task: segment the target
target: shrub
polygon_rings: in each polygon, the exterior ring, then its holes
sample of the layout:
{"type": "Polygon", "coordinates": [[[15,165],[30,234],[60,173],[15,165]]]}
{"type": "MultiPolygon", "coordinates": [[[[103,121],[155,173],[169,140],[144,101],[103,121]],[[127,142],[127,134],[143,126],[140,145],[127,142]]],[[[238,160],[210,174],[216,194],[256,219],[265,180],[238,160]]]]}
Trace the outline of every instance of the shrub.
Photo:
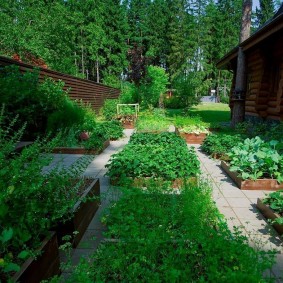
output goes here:
{"type": "MultiPolygon", "coordinates": [[[[73,179],[78,177],[81,173],[81,169],[85,168],[88,161],[83,159],[68,170],[55,168],[48,173],[43,174],[43,170],[44,166],[49,165],[52,160],[51,156],[47,154],[42,154],[43,149],[48,152],[57,144],[57,139],[46,141],[37,141],[32,145],[26,148],[19,154],[14,153],[14,148],[17,141],[21,136],[23,129],[17,132],[11,132],[11,129],[7,128],[0,123],[0,184],[1,188],[0,199],[0,259],[1,263],[0,268],[0,279],[6,282],[13,271],[18,271],[21,263],[29,256],[34,256],[36,250],[39,246],[41,241],[47,234],[49,229],[59,221],[67,220],[71,215],[71,209],[79,197],[81,181],[74,183],[73,179]]],[[[0,122],[4,120],[0,116],[0,122]]],[[[14,125],[15,120],[10,124],[14,125]]]]}
{"type": "Polygon", "coordinates": [[[168,76],[163,68],[155,66],[149,66],[147,69],[146,75],[141,84],[138,90],[140,93],[139,92],[140,97],[140,101],[141,101],[143,106],[148,107],[151,105],[155,107],[156,106],[157,106],[161,95],[165,93],[169,82],[168,80],[168,76]]]}
{"type": "Polygon", "coordinates": [[[107,138],[111,140],[116,140],[122,137],[123,137],[123,127],[122,127],[120,122],[113,120],[114,121],[109,121],[103,122],[97,125],[102,128],[106,134],[107,138]]]}
{"type": "Polygon", "coordinates": [[[104,104],[101,110],[102,114],[106,120],[112,120],[116,118],[117,114],[117,104],[119,103],[117,99],[106,99],[104,102],[104,104]]]}
{"type": "Polygon", "coordinates": [[[50,114],[48,118],[47,130],[51,132],[57,132],[61,129],[70,128],[77,125],[81,125],[84,124],[85,118],[85,112],[83,108],[79,106],[76,102],[66,99],[64,106],[60,109],[50,114]]]}
{"type": "Polygon", "coordinates": [[[26,123],[25,138],[34,138],[46,131],[47,119],[50,114],[63,108],[67,100],[67,94],[63,89],[63,83],[59,82],[55,83],[55,81],[49,78],[45,79],[43,83],[39,83],[38,78],[38,70],[29,71],[21,73],[18,66],[8,66],[1,70],[0,79],[0,105],[5,104],[6,110],[6,116],[11,120],[15,115],[19,115],[15,127],[16,129],[20,129],[23,124],[26,123]]]}

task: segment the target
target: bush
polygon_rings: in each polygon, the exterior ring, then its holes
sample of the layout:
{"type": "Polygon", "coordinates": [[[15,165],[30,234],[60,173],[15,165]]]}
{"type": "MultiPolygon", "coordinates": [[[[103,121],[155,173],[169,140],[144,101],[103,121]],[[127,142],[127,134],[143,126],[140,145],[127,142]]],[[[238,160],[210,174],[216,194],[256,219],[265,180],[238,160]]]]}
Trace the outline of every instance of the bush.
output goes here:
{"type": "MultiPolygon", "coordinates": [[[[15,127],[16,129],[20,129],[23,124],[26,123],[25,138],[35,138],[39,135],[45,133],[47,124],[48,116],[54,112],[63,109],[68,99],[67,94],[63,89],[63,83],[59,82],[55,83],[55,81],[49,78],[45,79],[43,83],[40,84],[38,80],[38,71],[34,70],[29,72],[21,73],[18,66],[8,66],[1,70],[0,77],[0,105],[5,104],[6,114],[10,121],[15,115],[19,115],[15,127]]],[[[71,119],[73,117],[67,117],[71,119]]]]}
{"type": "MultiPolygon", "coordinates": [[[[50,152],[57,143],[57,139],[50,141],[37,141],[32,145],[26,148],[19,155],[13,151],[16,143],[21,137],[24,128],[17,132],[12,131],[1,124],[2,119],[0,116],[0,184],[1,188],[0,199],[0,220],[1,224],[0,229],[0,281],[7,282],[12,271],[18,271],[21,264],[27,257],[35,255],[40,243],[47,234],[49,229],[57,224],[57,222],[66,220],[72,215],[71,210],[78,199],[81,181],[74,182],[74,178],[78,178],[81,173],[80,169],[85,168],[87,161],[82,160],[81,164],[76,164],[68,170],[55,168],[48,173],[43,174],[43,170],[44,166],[49,165],[52,160],[51,156],[47,154],[42,154],[42,151],[50,152]]],[[[15,124],[15,120],[10,123],[15,124]]]]}
{"type": "Polygon", "coordinates": [[[153,107],[157,106],[161,95],[163,95],[166,91],[168,83],[169,83],[168,78],[168,74],[166,74],[164,69],[160,67],[154,66],[149,66],[147,69],[146,75],[144,79],[142,81],[140,86],[138,90],[139,91],[140,101],[141,102],[143,106],[147,107],[147,108],[152,105],[153,107]]]}
{"type": "Polygon", "coordinates": [[[105,119],[110,121],[115,119],[117,115],[117,104],[120,102],[116,99],[106,99],[104,102],[104,104],[101,110],[101,112],[105,119]]]}
{"type": "Polygon", "coordinates": [[[121,93],[119,99],[120,97],[120,103],[129,104],[133,103],[137,103],[138,101],[137,95],[137,91],[136,87],[133,83],[125,82],[122,85],[121,93]]]}
{"type": "Polygon", "coordinates": [[[86,116],[85,110],[74,101],[72,101],[68,99],[67,98],[62,108],[50,114],[48,118],[47,129],[48,131],[53,132],[57,132],[61,129],[70,128],[77,125],[83,125],[85,121],[85,114],[86,116]]]}
{"type": "Polygon", "coordinates": [[[107,138],[111,140],[116,140],[122,137],[123,137],[123,127],[122,127],[120,122],[118,121],[112,120],[114,121],[109,121],[103,122],[100,124],[98,124],[99,127],[103,129],[106,134],[107,138]]]}

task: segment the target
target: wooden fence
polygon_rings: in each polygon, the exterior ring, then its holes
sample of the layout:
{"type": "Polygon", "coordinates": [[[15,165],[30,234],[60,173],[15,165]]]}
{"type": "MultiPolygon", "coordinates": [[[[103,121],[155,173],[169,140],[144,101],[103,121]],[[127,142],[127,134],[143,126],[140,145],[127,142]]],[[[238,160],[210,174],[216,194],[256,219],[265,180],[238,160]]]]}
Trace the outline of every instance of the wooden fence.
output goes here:
{"type": "MultiPolygon", "coordinates": [[[[114,88],[101,84],[88,80],[79,78],[69,75],[43,68],[37,68],[40,70],[39,75],[39,81],[43,81],[45,77],[51,77],[56,81],[60,80],[65,83],[64,90],[68,90],[68,93],[71,99],[77,100],[81,100],[86,103],[89,103],[97,113],[103,105],[105,99],[114,99],[119,97],[120,93],[119,89],[114,88]]],[[[33,70],[34,66],[1,56],[0,57],[0,66],[15,65],[19,66],[20,70],[24,72],[27,71],[33,70]]]]}

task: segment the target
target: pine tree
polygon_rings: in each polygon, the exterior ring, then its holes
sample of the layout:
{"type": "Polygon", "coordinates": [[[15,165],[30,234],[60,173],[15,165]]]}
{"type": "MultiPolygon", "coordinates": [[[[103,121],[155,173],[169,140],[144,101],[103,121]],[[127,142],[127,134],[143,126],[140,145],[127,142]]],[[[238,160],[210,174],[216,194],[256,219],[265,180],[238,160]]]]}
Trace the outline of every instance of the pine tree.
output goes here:
{"type": "Polygon", "coordinates": [[[260,8],[256,8],[257,25],[260,26],[264,24],[266,22],[273,17],[275,10],[275,4],[273,0],[259,0],[260,8]]]}

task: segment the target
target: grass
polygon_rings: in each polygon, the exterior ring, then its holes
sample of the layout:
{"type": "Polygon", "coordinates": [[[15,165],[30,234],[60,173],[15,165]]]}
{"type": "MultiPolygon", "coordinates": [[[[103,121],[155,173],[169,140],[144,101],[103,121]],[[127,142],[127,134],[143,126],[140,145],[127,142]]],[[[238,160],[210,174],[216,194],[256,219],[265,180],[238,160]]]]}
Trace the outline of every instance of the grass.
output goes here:
{"type": "Polygon", "coordinates": [[[230,109],[228,105],[227,104],[219,103],[202,103],[192,108],[190,111],[191,114],[200,116],[202,118],[203,122],[210,123],[224,122],[228,122],[230,119],[230,109]]]}
{"type": "Polygon", "coordinates": [[[166,109],[166,116],[169,117],[175,117],[175,119],[180,120],[189,120],[191,119],[193,124],[194,123],[196,119],[200,122],[200,121],[204,123],[205,124],[214,124],[222,122],[229,122],[230,120],[230,109],[228,105],[227,104],[219,103],[202,103],[198,105],[193,107],[188,111],[190,112],[184,112],[187,110],[183,109],[166,109]]]}

